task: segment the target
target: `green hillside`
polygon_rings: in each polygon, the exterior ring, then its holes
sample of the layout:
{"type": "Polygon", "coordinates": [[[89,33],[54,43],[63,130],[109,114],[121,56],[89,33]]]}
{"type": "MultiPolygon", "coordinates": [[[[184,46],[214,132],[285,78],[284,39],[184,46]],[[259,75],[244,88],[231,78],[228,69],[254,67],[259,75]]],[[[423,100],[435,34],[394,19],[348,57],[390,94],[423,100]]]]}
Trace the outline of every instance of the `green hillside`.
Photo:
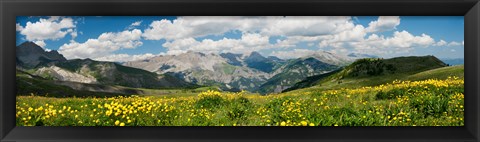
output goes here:
{"type": "Polygon", "coordinates": [[[134,89],[118,88],[104,85],[84,84],[83,83],[67,82],[49,80],[39,76],[32,75],[26,72],[17,69],[16,73],[16,77],[17,95],[21,96],[34,94],[36,95],[54,97],[70,97],[77,96],[75,97],[90,96],[102,97],[113,96],[119,96],[133,94],[142,93],[134,89]],[[91,91],[85,89],[89,87],[94,87],[106,89],[109,87],[111,92],[107,92],[91,91]],[[84,86],[85,90],[76,90],[66,85],[68,84],[60,85],[63,83],[69,83],[69,85],[84,86]]]}
{"type": "MultiPolygon", "coordinates": [[[[319,75],[310,77],[296,84],[284,92],[289,91],[314,86],[316,88],[328,90],[328,89],[351,88],[355,88],[365,86],[373,86],[391,82],[395,80],[402,80],[415,79],[415,77],[407,78],[411,75],[425,71],[440,68],[448,66],[434,56],[411,56],[409,57],[400,57],[388,59],[372,58],[360,59],[349,65],[337,73],[326,76],[324,75],[319,75]]],[[[430,77],[422,77],[426,79],[430,77]]]]}
{"type": "Polygon", "coordinates": [[[418,73],[411,75],[406,78],[406,80],[417,81],[417,80],[434,79],[446,79],[450,76],[456,76],[460,78],[464,78],[464,65],[458,65],[454,66],[451,66],[434,69],[418,73]]]}
{"type": "MultiPolygon", "coordinates": [[[[92,84],[73,82],[53,80],[34,75],[21,70],[17,69],[16,76],[17,91],[17,95],[22,96],[34,94],[37,96],[62,97],[102,97],[125,96],[135,95],[148,96],[186,96],[195,95],[200,92],[207,90],[220,90],[216,87],[209,87],[187,88],[168,88],[158,89],[136,88],[114,85],[92,84]]],[[[167,76],[166,75],[166,82],[173,77],[167,76]]]]}

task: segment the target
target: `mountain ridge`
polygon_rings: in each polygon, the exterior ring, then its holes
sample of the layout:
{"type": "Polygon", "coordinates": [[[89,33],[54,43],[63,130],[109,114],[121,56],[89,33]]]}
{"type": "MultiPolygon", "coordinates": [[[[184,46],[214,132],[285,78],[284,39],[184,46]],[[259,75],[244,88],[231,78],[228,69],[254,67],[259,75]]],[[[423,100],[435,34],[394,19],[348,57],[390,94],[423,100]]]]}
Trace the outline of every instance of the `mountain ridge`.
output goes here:
{"type": "Polygon", "coordinates": [[[198,86],[176,78],[170,75],[162,74],[158,74],[146,71],[142,69],[128,67],[117,63],[111,62],[97,61],[90,59],[77,59],[67,60],[60,54],[54,50],[49,52],[45,51],[39,46],[32,42],[25,42],[17,46],[17,70],[27,71],[31,74],[39,76],[45,79],[68,82],[72,82],[102,85],[116,85],[139,88],[164,88],[193,87],[198,86]]]}
{"type": "Polygon", "coordinates": [[[34,68],[40,65],[45,64],[52,62],[66,61],[67,59],[62,55],[55,50],[47,51],[46,51],[41,47],[32,42],[24,42],[16,47],[16,58],[17,64],[23,66],[21,67],[30,68],[34,68]]]}

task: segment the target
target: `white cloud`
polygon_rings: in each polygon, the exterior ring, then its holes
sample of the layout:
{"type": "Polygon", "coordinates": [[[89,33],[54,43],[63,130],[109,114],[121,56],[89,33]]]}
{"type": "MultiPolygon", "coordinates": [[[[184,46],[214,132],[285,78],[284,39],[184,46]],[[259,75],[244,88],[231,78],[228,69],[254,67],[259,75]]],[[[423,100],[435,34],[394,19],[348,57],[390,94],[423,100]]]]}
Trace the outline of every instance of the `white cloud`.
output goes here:
{"type": "Polygon", "coordinates": [[[442,40],[441,40],[435,44],[433,45],[436,46],[444,46],[448,44],[446,41],[442,40]]]}
{"type": "Polygon", "coordinates": [[[375,47],[382,49],[389,48],[391,48],[399,50],[410,49],[416,47],[427,47],[432,45],[435,43],[434,39],[430,37],[431,36],[424,34],[419,35],[421,36],[417,36],[413,35],[406,31],[400,31],[402,32],[395,31],[393,35],[393,37],[389,37],[385,38],[384,36],[379,36],[375,34],[373,34],[367,38],[365,42],[366,46],[375,47]]]}
{"type": "Polygon", "coordinates": [[[117,33],[109,32],[101,34],[98,38],[101,41],[111,41],[115,43],[124,48],[134,48],[142,45],[143,43],[140,41],[139,40],[141,39],[142,31],[141,31],[137,29],[132,29],[134,30],[128,30],[117,33]]]}
{"type": "Polygon", "coordinates": [[[435,43],[434,39],[430,37],[431,36],[425,34],[421,34],[421,36],[415,36],[404,30],[405,31],[397,32],[399,31],[395,31],[393,37],[385,39],[385,43],[387,46],[394,47],[404,48],[419,47],[427,47],[435,43]]]}
{"type": "Polygon", "coordinates": [[[240,39],[234,39],[224,38],[220,40],[215,41],[210,39],[205,39],[201,41],[198,41],[193,38],[188,38],[180,39],[172,41],[169,41],[163,44],[163,47],[167,48],[168,50],[166,54],[177,54],[184,53],[188,51],[195,51],[211,53],[229,52],[238,53],[247,53],[253,51],[257,51],[263,49],[269,48],[270,46],[269,42],[269,38],[256,33],[244,33],[240,39]]]}
{"type": "Polygon", "coordinates": [[[75,41],[71,41],[71,42],[63,45],[59,48],[59,52],[64,55],[67,59],[82,58],[91,58],[93,59],[103,57],[110,55],[115,51],[125,48],[134,48],[142,45],[143,43],[140,41],[142,32],[137,29],[132,30],[128,30],[116,33],[109,32],[101,34],[97,39],[89,39],[83,43],[79,43],[75,41]]]}
{"type": "Polygon", "coordinates": [[[397,27],[400,23],[400,17],[398,16],[379,16],[379,18],[375,21],[370,22],[368,27],[366,29],[367,32],[379,32],[388,31],[396,29],[396,25],[397,27]]]}
{"type": "Polygon", "coordinates": [[[126,29],[131,30],[131,29],[135,29],[136,27],[140,26],[143,21],[138,21],[134,22],[127,27],[126,29]]]}
{"type": "Polygon", "coordinates": [[[138,26],[144,21],[137,21],[133,23],[129,26],[138,26]]]}
{"type": "Polygon", "coordinates": [[[168,40],[202,37],[208,35],[220,35],[230,31],[234,31],[237,30],[246,33],[256,32],[262,35],[272,36],[276,35],[291,36],[313,36],[326,35],[342,31],[348,29],[342,29],[343,25],[350,24],[345,21],[350,21],[351,17],[346,16],[340,17],[336,16],[308,17],[302,17],[298,16],[288,17],[279,16],[275,17],[271,16],[265,17],[238,17],[240,16],[222,17],[215,16],[211,17],[195,16],[193,17],[179,17],[172,21],[164,19],[159,21],[153,21],[143,35],[146,39],[153,40],[167,39],[168,40]]]}
{"type": "MultiPolygon", "coordinates": [[[[177,54],[192,51],[219,53],[223,52],[244,53],[262,50],[283,58],[298,57],[321,49],[340,54],[347,54],[351,52],[381,55],[390,55],[412,51],[414,48],[434,46],[458,46],[464,44],[459,42],[436,41],[427,34],[414,35],[406,31],[394,31],[392,35],[379,34],[379,32],[395,30],[400,23],[400,16],[381,16],[375,21],[370,22],[368,27],[354,23],[352,17],[346,16],[326,16],[304,17],[291,16],[261,17],[240,17],[236,16],[228,17],[195,17],[179,17],[172,21],[165,19],[151,22],[144,32],[132,28],[142,24],[142,21],[137,21],[128,26],[126,31],[102,33],[97,39],[90,39],[83,43],[78,43],[73,40],[63,46],[58,50],[68,58],[89,58],[107,61],[126,61],[131,58],[140,58],[149,56],[121,54],[112,54],[118,50],[128,48],[135,48],[143,45],[142,38],[148,40],[166,40],[162,47],[168,49],[162,54],[177,54]],[[238,32],[242,34],[240,38],[207,39],[197,39],[209,35],[224,36],[226,32],[238,32]],[[305,42],[309,49],[292,49],[305,42]],[[272,43],[268,42],[271,37],[283,37],[272,43]]],[[[75,28],[68,28],[61,30],[71,35],[73,39],[78,36],[75,28]]],[[[25,28],[18,24],[16,29],[24,30],[25,28]]],[[[54,21],[60,21],[63,17],[55,17],[54,21]]]]}
{"type": "Polygon", "coordinates": [[[75,28],[75,25],[73,19],[64,17],[55,17],[53,16],[47,19],[40,18],[37,22],[33,23],[29,21],[30,22],[27,22],[25,27],[23,27],[18,24],[17,25],[17,31],[20,31],[20,35],[21,34],[27,37],[25,38],[30,41],[43,40],[56,40],[65,37],[66,34],[73,32],[73,28],[75,28]]]}
{"type": "Polygon", "coordinates": [[[74,31],[70,33],[70,34],[73,40],[74,39],[78,36],[78,35],[77,31],[74,31]]]}
{"type": "Polygon", "coordinates": [[[318,17],[270,17],[266,19],[268,22],[260,31],[260,33],[272,36],[272,35],[295,36],[317,36],[333,34],[344,31],[349,29],[348,25],[349,26],[351,22],[351,17],[343,16],[324,16],[318,17]]]}
{"type": "Polygon", "coordinates": [[[354,25],[353,23],[349,23],[345,28],[350,30],[345,30],[339,33],[335,34],[329,35],[323,40],[319,43],[319,47],[323,48],[324,47],[328,47],[326,46],[338,48],[344,46],[344,43],[347,42],[356,42],[363,41],[366,34],[365,28],[361,25],[354,25]]]}
{"type": "Polygon", "coordinates": [[[448,46],[458,46],[462,45],[463,47],[463,40],[462,43],[457,42],[453,41],[449,43],[448,46]]]}
{"type": "Polygon", "coordinates": [[[150,53],[146,53],[146,54],[133,55],[123,54],[115,54],[102,57],[96,58],[95,59],[95,60],[102,61],[119,62],[124,62],[140,60],[143,60],[157,56],[155,55],[150,53]]]}
{"type": "Polygon", "coordinates": [[[439,41],[432,46],[446,46],[450,47],[455,46],[464,46],[463,40],[462,42],[459,42],[453,41],[449,42],[449,43],[443,40],[441,40],[439,41]]]}
{"type": "MultiPolygon", "coordinates": [[[[329,52],[347,54],[347,52],[365,53],[370,54],[381,55],[401,53],[410,52],[413,48],[422,47],[428,47],[443,42],[435,43],[433,38],[428,35],[424,34],[417,36],[413,35],[406,31],[395,31],[392,36],[388,37],[382,35],[372,34],[367,37],[361,33],[366,31],[357,25],[358,31],[357,29],[358,36],[352,36],[353,34],[346,34],[352,37],[344,36],[348,38],[332,38],[335,37],[343,37],[338,35],[333,35],[330,39],[324,40],[319,43],[319,47],[325,48],[327,47],[334,48],[329,52]],[[349,40],[340,40],[342,39],[351,39],[349,40]],[[351,38],[356,37],[358,38],[351,38]]],[[[353,29],[351,32],[355,33],[353,29]]]]}
{"type": "Polygon", "coordinates": [[[18,22],[16,25],[16,31],[22,31],[24,29],[23,26],[21,26],[18,22]]]}
{"type": "MultiPolygon", "coordinates": [[[[378,35],[373,32],[379,32],[395,30],[400,23],[400,17],[396,16],[381,16],[375,21],[370,22],[368,28],[354,23],[352,17],[344,16],[289,17],[278,16],[276,17],[178,17],[178,19],[171,21],[165,19],[160,21],[155,21],[151,23],[149,28],[146,29],[143,35],[144,39],[155,40],[166,39],[167,41],[163,46],[167,48],[166,54],[177,54],[189,51],[216,52],[229,52],[244,53],[254,50],[273,49],[270,51],[277,50],[283,50],[294,47],[297,47],[300,42],[306,42],[309,47],[316,50],[321,48],[336,53],[344,53],[351,52],[377,54],[391,54],[411,51],[415,48],[420,47],[426,47],[444,44],[451,45],[456,45],[456,43],[446,43],[446,41],[435,42],[433,38],[426,34],[417,35],[413,35],[407,31],[394,31],[392,36],[378,35]],[[209,39],[198,41],[194,38],[203,37],[209,35],[222,35],[230,31],[239,31],[243,34],[241,39],[234,39],[224,38],[216,41],[209,39]],[[286,37],[283,39],[279,39],[271,45],[267,40],[274,36],[286,37]],[[258,36],[249,39],[248,34],[258,36]]],[[[300,54],[300,49],[295,53],[300,54]]]]}

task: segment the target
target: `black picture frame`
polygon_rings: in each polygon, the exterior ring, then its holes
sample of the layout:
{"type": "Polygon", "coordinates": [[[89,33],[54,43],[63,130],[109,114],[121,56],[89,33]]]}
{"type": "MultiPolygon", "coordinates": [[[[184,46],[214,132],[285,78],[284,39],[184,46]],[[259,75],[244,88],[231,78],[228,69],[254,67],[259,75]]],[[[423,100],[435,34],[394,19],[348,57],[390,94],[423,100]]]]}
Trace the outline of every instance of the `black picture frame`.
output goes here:
{"type": "Polygon", "coordinates": [[[480,2],[476,0],[298,0],[294,1],[276,0],[158,0],[0,0],[0,29],[1,33],[0,40],[0,134],[1,142],[20,141],[424,141],[447,141],[478,142],[480,138],[480,107],[479,86],[480,10],[480,2]],[[131,16],[140,15],[166,15],[199,16],[211,15],[226,16],[257,16],[261,15],[270,16],[276,15],[287,16],[307,15],[312,16],[334,16],[338,15],[359,16],[388,16],[392,15],[407,16],[421,15],[426,16],[464,16],[465,24],[465,126],[461,127],[19,127],[15,126],[15,101],[16,97],[15,80],[15,34],[16,16],[46,16],[60,15],[76,16],[119,15],[131,16]]]}

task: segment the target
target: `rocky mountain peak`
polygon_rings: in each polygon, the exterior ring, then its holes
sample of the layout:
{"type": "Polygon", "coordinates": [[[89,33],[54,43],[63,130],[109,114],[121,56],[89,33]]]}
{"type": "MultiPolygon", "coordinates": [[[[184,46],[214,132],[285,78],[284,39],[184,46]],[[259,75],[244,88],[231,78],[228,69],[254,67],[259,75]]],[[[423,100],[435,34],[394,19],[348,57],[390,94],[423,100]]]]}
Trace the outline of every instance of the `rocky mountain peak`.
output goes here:
{"type": "Polygon", "coordinates": [[[246,60],[265,60],[266,58],[259,53],[255,51],[251,52],[247,54],[244,54],[243,58],[246,60]]]}
{"type": "Polygon", "coordinates": [[[62,61],[66,61],[65,57],[54,50],[48,52],[43,49],[43,48],[32,42],[28,41],[21,44],[16,47],[16,56],[19,61],[20,61],[17,65],[21,62],[21,66],[28,68],[32,68],[37,66],[41,64],[47,64],[51,62],[62,61]]]}
{"type": "Polygon", "coordinates": [[[19,50],[22,51],[26,51],[32,53],[38,53],[45,52],[44,49],[33,42],[29,41],[23,43],[18,46],[17,51],[19,50]]]}

